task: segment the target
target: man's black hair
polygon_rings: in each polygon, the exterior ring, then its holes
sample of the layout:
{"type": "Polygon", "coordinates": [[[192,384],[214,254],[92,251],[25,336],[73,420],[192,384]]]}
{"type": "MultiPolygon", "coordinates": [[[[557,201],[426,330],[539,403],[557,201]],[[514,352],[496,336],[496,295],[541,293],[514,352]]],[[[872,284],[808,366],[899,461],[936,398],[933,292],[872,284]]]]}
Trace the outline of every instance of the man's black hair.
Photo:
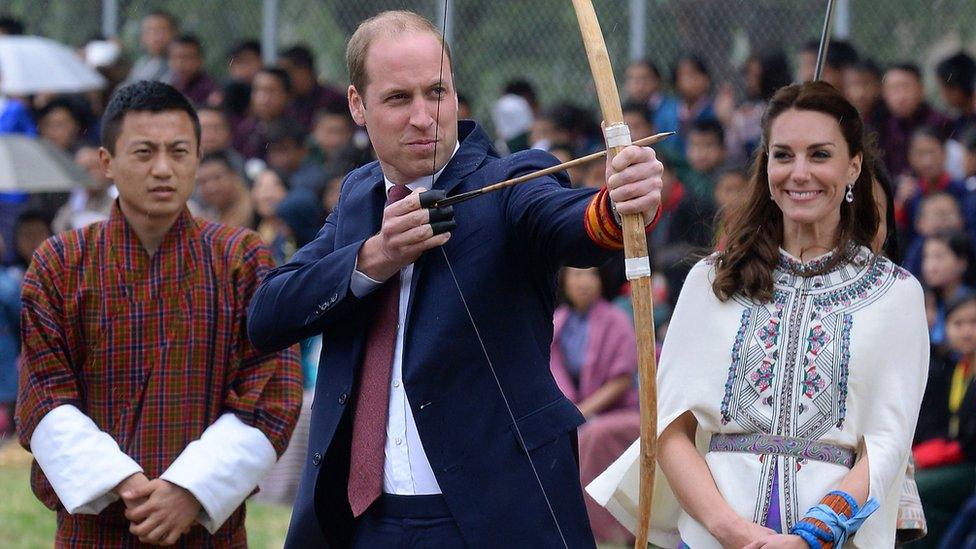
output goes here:
{"type": "Polygon", "coordinates": [[[693,132],[707,134],[711,134],[717,138],[719,145],[724,146],[725,131],[721,123],[715,120],[707,119],[693,121],[690,131],[693,132]]]}
{"type": "Polygon", "coordinates": [[[218,162],[224,165],[227,170],[237,173],[237,172],[229,155],[226,150],[218,150],[205,154],[201,160],[201,166],[209,162],[218,162]]]}
{"type": "Polygon", "coordinates": [[[314,56],[309,47],[303,44],[296,44],[286,49],[279,54],[279,58],[287,60],[294,65],[314,72],[314,56]]]}
{"type": "Polygon", "coordinates": [[[194,46],[199,54],[203,56],[203,50],[202,43],[196,35],[189,33],[185,33],[178,36],[174,39],[172,43],[184,45],[189,45],[194,46]]]}
{"type": "Polygon", "coordinates": [[[2,16],[0,19],[0,34],[13,36],[16,35],[23,35],[25,31],[25,27],[22,21],[16,18],[9,16],[2,16]]]}
{"type": "Polygon", "coordinates": [[[263,67],[257,74],[268,74],[278,79],[284,88],[286,92],[290,95],[293,91],[291,79],[286,71],[278,67],[263,67]]]}
{"type": "Polygon", "coordinates": [[[269,145],[279,144],[291,141],[297,146],[302,146],[305,142],[307,138],[307,134],[303,127],[296,121],[290,118],[282,118],[269,123],[267,131],[267,141],[269,145]]]}
{"type": "Polygon", "coordinates": [[[825,63],[831,67],[840,70],[847,68],[859,61],[860,57],[856,49],[849,42],[842,40],[830,40],[825,63]]]}
{"type": "Polygon", "coordinates": [[[674,62],[671,69],[671,82],[675,87],[677,84],[677,79],[678,69],[681,64],[685,62],[690,63],[696,70],[704,75],[711,80],[711,75],[705,62],[702,56],[696,53],[682,53],[674,62]]]}
{"type": "Polygon", "coordinates": [[[522,79],[516,79],[506,83],[503,89],[503,94],[511,94],[523,97],[533,109],[537,107],[537,94],[534,87],[529,81],[522,79]]]}
{"type": "Polygon", "coordinates": [[[89,126],[92,119],[92,114],[89,106],[84,100],[80,100],[77,96],[63,95],[59,95],[54,98],[45,105],[36,111],[34,116],[35,120],[39,121],[55,110],[61,108],[65,109],[80,127],[82,131],[89,126]]]}
{"type": "Polygon", "coordinates": [[[235,57],[245,52],[251,52],[255,54],[259,57],[262,55],[261,46],[260,42],[256,40],[251,39],[247,40],[241,41],[232,46],[228,52],[227,57],[235,57]]]}
{"type": "Polygon", "coordinates": [[[171,27],[175,30],[179,28],[178,22],[176,18],[173,14],[168,11],[160,9],[155,9],[146,14],[145,18],[152,17],[159,17],[167,20],[171,27]]]}
{"type": "MultiPolygon", "coordinates": [[[[828,48],[825,63],[831,67],[840,70],[848,67],[859,61],[860,57],[856,49],[848,41],[831,39],[827,45],[828,48]]],[[[812,39],[805,43],[800,51],[812,53],[816,56],[819,52],[820,41],[816,39],[812,39]]]]}
{"type": "Polygon", "coordinates": [[[172,86],[160,82],[143,80],[120,88],[112,94],[102,118],[101,145],[114,155],[116,142],[120,134],[125,115],[130,112],[148,112],[157,113],[169,111],[183,111],[189,116],[193,125],[197,145],[199,149],[201,129],[198,115],[189,100],[172,86]]]}
{"type": "Polygon", "coordinates": [[[942,84],[947,87],[954,87],[960,89],[968,97],[972,97],[976,88],[976,59],[961,51],[940,61],[936,67],[936,72],[942,84]]]}
{"type": "Polygon", "coordinates": [[[652,118],[651,113],[647,107],[647,105],[641,102],[631,101],[626,101],[621,107],[622,113],[638,113],[647,123],[652,123],[652,118]]]}
{"type": "Polygon", "coordinates": [[[858,72],[870,74],[879,82],[881,82],[883,75],[882,71],[878,64],[873,60],[869,58],[865,58],[854,64],[851,68],[858,72]]]}
{"type": "Polygon", "coordinates": [[[650,70],[655,77],[659,80],[661,79],[661,75],[660,71],[655,63],[651,60],[647,58],[642,58],[633,61],[627,66],[642,66],[650,70]]]}
{"type": "Polygon", "coordinates": [[[909,73],[917,80],[920,82],[922,81],[922,75],[918,65],[914,63],[907,62],[895,64],[889,67],[886,71],[895,71],[895,70],[909,73]]]}

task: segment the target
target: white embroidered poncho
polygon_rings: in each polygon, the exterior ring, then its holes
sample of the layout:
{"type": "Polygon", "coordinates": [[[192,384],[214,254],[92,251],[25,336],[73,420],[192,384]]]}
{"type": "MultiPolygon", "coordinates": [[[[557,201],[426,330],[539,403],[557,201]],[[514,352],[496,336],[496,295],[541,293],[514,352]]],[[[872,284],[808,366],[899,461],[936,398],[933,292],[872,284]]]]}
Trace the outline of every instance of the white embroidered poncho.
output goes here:
{"type": "MultiPolygon", "coordinates": [[[[829,254],[804,265],[783,251],[774,275],[774,299],[761,304],[739,297],[723,303],[713,294],[714,256],[699,262],[688,275],[675,309],[661,357],[658,375],[658,433],[686,411],[692,411],[698,422],[696,441],[724,498],[739,515],[760,525],[766,517],[776,479],[783,532],[793,525],[849,472],[841,465],[781,455],[706,451],[712,434],[760,433],[811,439],[856,450],[859,459],[866,451],[870,472],[870,494],[882,505],[844,546],[863,548],[893,547],[901,482],[904,475],[927,374],[929,350],[922,287],[909,273],[864,248],[851,250],[852,259],[823,274],[814,274],[830,261],[829,254]]],[[[637,442],[586,488],[589,493],[631,531],[637,530],[638,448],[637,442]]],[[[651,542],[666,548],[675,547],[680,539],[695,549],[720,547],[704,527],[682,511],[658,467],[651,520],[651,542]]]]}

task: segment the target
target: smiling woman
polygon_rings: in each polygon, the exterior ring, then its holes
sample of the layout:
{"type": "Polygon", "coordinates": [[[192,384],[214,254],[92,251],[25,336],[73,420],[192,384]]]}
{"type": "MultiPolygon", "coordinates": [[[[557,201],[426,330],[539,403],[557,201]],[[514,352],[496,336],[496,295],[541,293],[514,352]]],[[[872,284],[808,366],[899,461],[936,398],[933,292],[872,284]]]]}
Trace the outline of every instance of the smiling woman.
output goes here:
{"type": "MultiPolygon", "coordinates": [[[[782,88],[772,99],[764,117],[762,143],[758,149],[748,190],[749,199],[741,202],[738,210],[729,212],[728,231],[729,244],[716,268],[715,293],[725,300],[737,293],[765,301],[772,297],[773,284],[772,273],[780,259],[780,247],[798,259],[807,260],[835,249],[846,250],[850,243],[868,247],[877,231],[879,218],[869,171],[860,169],[867,153],[873,157],[864,145],[863,124],[855,109],[830,85],[817,82],[782,88]]],[[[845,254],[838,254],[824,265],[825,272],[837,265],[845,254]]]]}
{"type": "MultiPolygon", "coordinates": [[[[849,535],[857,547],[893,547],[897,509],[928,366],[928,343],[921,287],[909,274],[869,248],[878,228],[879,215],[872,194],[872,153],[863,146],[863,127],[855,109],[834,87],[820,82],[782,87],[768,104],[748,194],[730,213],[728,248],[699,262],[689,273],[673,313],[658,370],[659,462],[665,488],[655,492],[650,540],[660,546],[775,548],[844,547],[849,535]]],[[[634,446],[591,485],[589,491],[624,523],[635,521],[627,502],[633,500],[636,452],[634,446]]]]}

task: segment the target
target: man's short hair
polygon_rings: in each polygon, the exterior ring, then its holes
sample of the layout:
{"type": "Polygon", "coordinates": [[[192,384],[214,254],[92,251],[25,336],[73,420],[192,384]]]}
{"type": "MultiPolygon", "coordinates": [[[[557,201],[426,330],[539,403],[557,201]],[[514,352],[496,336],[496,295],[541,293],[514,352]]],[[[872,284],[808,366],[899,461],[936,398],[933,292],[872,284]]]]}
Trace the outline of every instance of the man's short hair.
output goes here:
{"type": "Polygon", "coordinates": [[[278,79],[286,92],[290,95],[293,91],[291,79],[287,72],[283,69],[278,67],[268,67],[266,66],[259,70],[257,74],[266,74],[278,79]]]}
{"type": "Polygon", "coordinates": [[[899,71],[908,73],[914,77],[918,82],[922,83],[922,75],[918,65],[914,63],[907,62],[903,63],[898,63],[890,66],[886,72],[899,71]]]}
{"type": "Polygon", "coordinates": [[[649,70],[658,80],[661,80],[661,75],[660,71],[655,63],[651,60],[647,58],[640,58],[629,63],[628,67],[633,66],[642,66],[649,70]]]}
{"type": "Polygon", "coordinates": [[[203,51],[202,43],[196,35],[188,33],[184,33],[176,37],[171,43],[175,44],[194,46],[196,50],[202,57],[203,51]]]}
{"type": "Polygon", "coordinates": [[[296,44],[286,49],[279,54],[279,58],[289,61],[291,64],[314,72],[314,56],[309,47],[303,44],[296,44]]]}
{"type": "Polygon", "coordinates": [[[0,18],[0,34],[13,36],[14,35],[23,35],[26,30],[22,21],[16,18],[8,16],[4,16],[0,18]]]}
{"type": "Polygon", "coordinates": [[[341,117],[351,129],[355,127],[355,122],[347,108],[335,106],[325,106],[315,110],[313,114],[313,126],[318,124],[323,119],[328,116],[332,116],[341,117]]]}
{"type": "Polygon", "coordinates": [[[304,145],[307,135],[303,127],[296,121],[290,118],[281,118],[269,124],[267,132],[267,141],[269,145],[283,144],[287,142],[291,142],[298,146],[304,145]]]}
{"type": "Polygon", "coordinates": [[[225,125],[230,129],[231,125],[231,120],[230,115],[227,110],[221,107],[210,105],[205,104],[196,108],[198,114],[205,112],[212,112],[218,114],[225,125]]]}
{"type": "Polygon", "coordinates": [[[189,100],[172,86],[160,82],[143,80],[120,88],[112,94],[102,118],[101,145],[111,153],[115,155],[115,147],[126,114],[130,112],[146,112],[157,113],[171,111],[183,111],[189,116],[193,126],[198,149],[200,144],[201,127],[197,113],[189,100]]]}
{"type": "Polygon", "coordinates": [[[883,74],[880,68],[876,62],[869,58],[864,58],[851,66],[854,71],[871,75],[876,80],[879,82],[883,79],[883,74]]]}
{"type": "Polygon", "coordinates": [[[624,114],[629,113],[638,114],[646,123],[653,123],[651,113],[647,107],[647,105],[641,102],[629,101],[622,105],[621,109],[624,114]]]}
{"type": "Polygon", "coordinates": [[[941,83],[947,87],[954,87],[960,89],[968,97],[973,96],[976,85],[976,59],[961,51],[940,61],[936,67],[936,72],[941,83]]]}
{"type": "Polygon", "coordinates": [[[232,161],[226,150],[218,150],[220,151],[215,151],[205,154],[201,160],[201,165],[211,162],[218,162],[224,165],[225,169],[235,173],[237,173],[232,161]]]}
{"type": "Polygon", "coordinates": [[[724,144],[725,134],[725,130],[719,121],[706,119],[704,120],[698,120],[692,123],[690,130],[692,132],[709,135],[713,135],[717,140],[720,145],[724,144]]]}
{"type": "Polygon", "coordinates": [[[235,43],[228,51],[227,57],[231,58],[236,57],[241,54],[247,52],[253,53],[259,57],[261,57],[261,45],[259,41],[255,40],[245,40],[235,43]]]}
{"type": "Polygon", "coordinates": [[[368,81],[366,61],[370,45],[378,36],[393,36],[411,32],[428,32],[437,37],[443,48],[444,54],[453,72],[453,65],[450,47],[444,40],[440,32],[429,20],[414,12],[403,10],[381,12],[360,24],[350,39],[346,51],[346,60],[350,83],[360,94],[364,94],[368,81]]]}
{"type": "Polygon", "coordinates": [[[179,25],[177,20],[173,14],[165,10],[159,9],[148,12],[144,18],[157,17],[165,19],[174,30],[178,29],[179,25]]]}

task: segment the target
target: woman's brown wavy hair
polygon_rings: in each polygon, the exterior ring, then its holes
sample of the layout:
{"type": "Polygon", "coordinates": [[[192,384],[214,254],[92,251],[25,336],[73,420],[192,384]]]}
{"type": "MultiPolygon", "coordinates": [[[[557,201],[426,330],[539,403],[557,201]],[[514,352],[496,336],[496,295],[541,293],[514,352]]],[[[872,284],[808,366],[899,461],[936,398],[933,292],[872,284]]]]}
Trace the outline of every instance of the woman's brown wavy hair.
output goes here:
{"type": "MultiPolygon", "coordinates": [[[[771,125],[778,116],[791,109],[820,112],[837,120],[852,157],[862,153],[862,168],[853,188],[854,202],[841,201],[841,219],[835,249],[845,251],[852,242],[869,247],[878,227],[878,216],[872,190],[871,160],[874,156],[872,147],[866,145],[863,124],[857,110],[831,85],[821,82],[811,82],[783,87],[773,96],[763,116],[761,142],[754,155],[746,196],[736,202],[726,217],[727,245],[717,258],[713,291],[720,300],[725,301],[738,294],[759,302],[770,301],[773,295],[773,272],[778,263],[784,228],[782,211],[770,196],[767,168],[769,159],[769,141],[771,125]]],[[[846,258],[839,252],[822,270],[827,271],[846,258]]]]}

